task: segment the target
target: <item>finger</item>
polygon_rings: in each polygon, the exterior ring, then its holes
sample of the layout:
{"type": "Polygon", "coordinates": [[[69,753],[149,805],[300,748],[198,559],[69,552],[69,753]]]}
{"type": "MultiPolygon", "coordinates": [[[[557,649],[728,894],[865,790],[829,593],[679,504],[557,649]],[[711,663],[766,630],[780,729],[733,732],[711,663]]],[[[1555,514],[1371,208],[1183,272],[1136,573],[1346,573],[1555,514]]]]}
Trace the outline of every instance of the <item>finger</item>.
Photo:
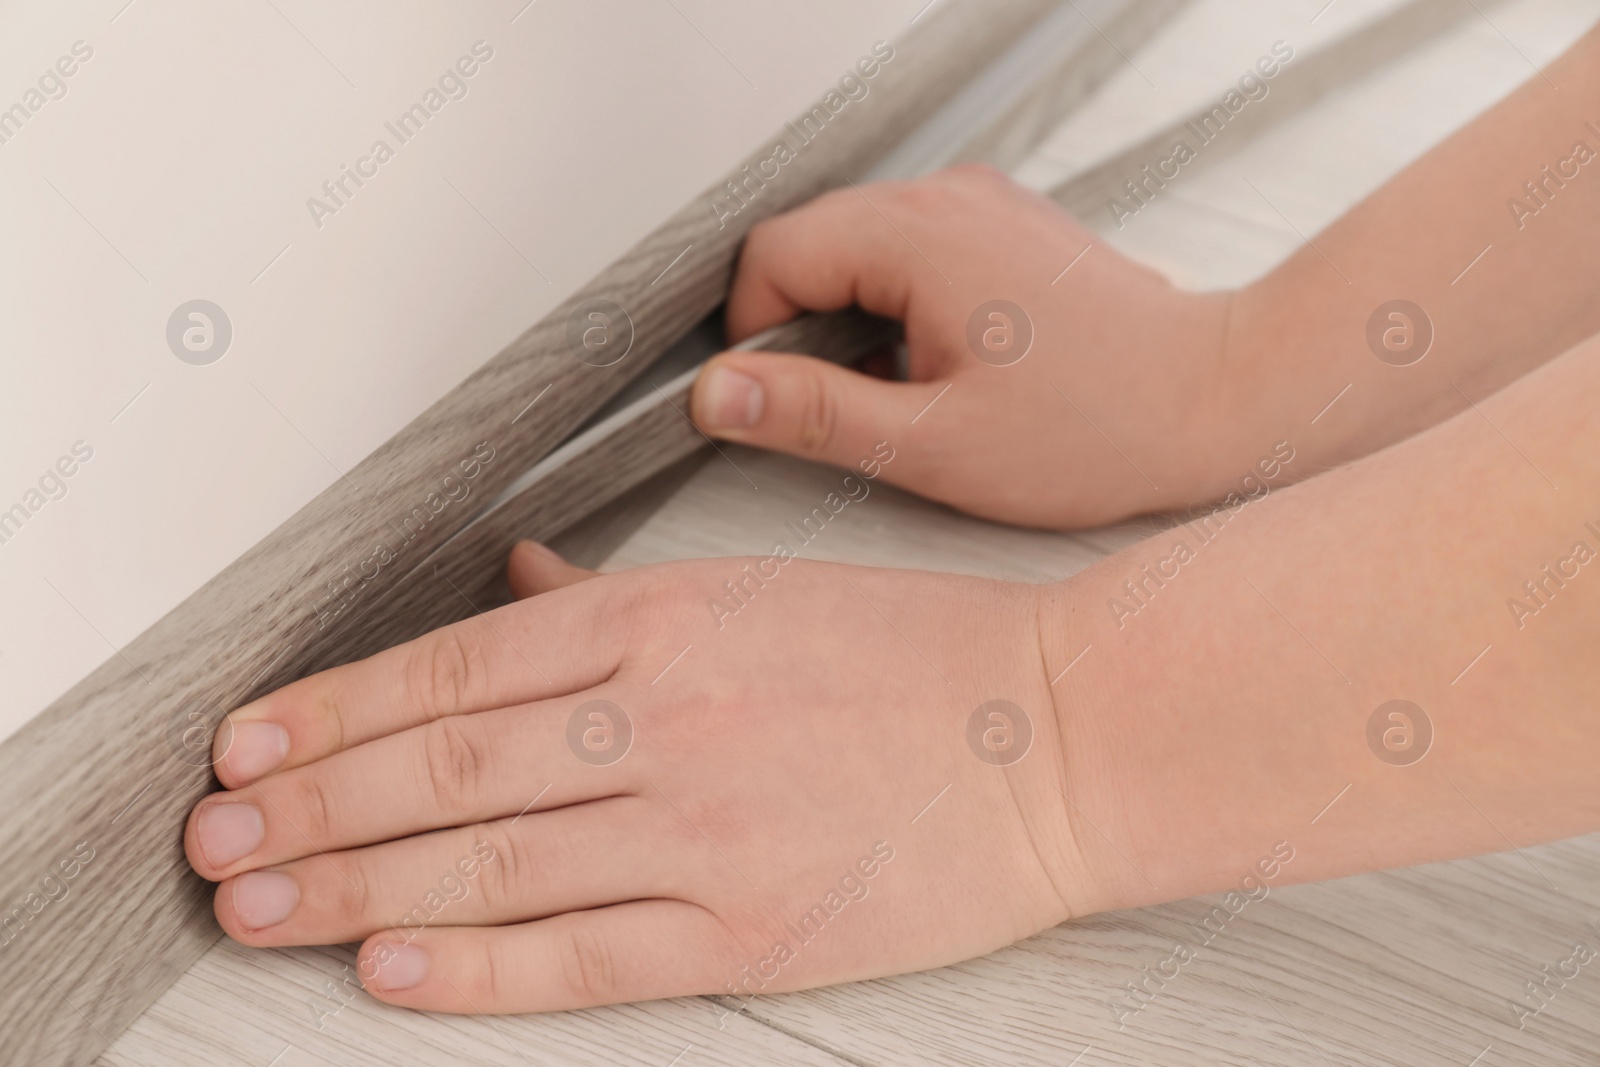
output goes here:
{"type": "Polygon", "coordinates": [[[514,595],[520,600],[599,576],[597,572],[569,564],[547,546],[533,541],[521,541],[513,549],[508,559],[507,576],[514,595]]]}
{"type": "Polygon", "coordinates": [[[604,689],[555,700],[468,715],[449,716],[336,753],[318,762],[269,776],[239,791],[211,794],[189,814],[184,843],[192,867],[213,882],[250,869],[455,826],[461,826],[628,792],[633,788],[626,753],[601,766],[579,757],[567,742],[568,720],[574,710],[605,693],[604,689]]]}
{"type": "Polygon", "coordinates": [[[216,775],[226,787],[236,789],[272,772],[305,765],[352,746],[446,716],[466,714],[580,691],[600,683],[618,670],[625,645],[624,630],[608,620],[611,586],[598,583],[554,591],[533,605],[512,605],[445,627],[371,657],[296,681],[229,714],[217,732],[213,752],[216,775]]]}
{"type": "Polygon", "coordinates": [[[725,983],[739,975],[740,954],[725,925],[707,909],[678,899],[638,900],[590,911],[569,913],[527,924],[494,928],[451,927],[426,929],[408,945],[388,933],[369,939],[359,952],[357,970],[367,990],[379,999],[408,1008],[460,1013],[505,1013],[560,1010],[721,991],[725,983]]]}
{"type": "Polygon", "coordinates": [[[213,908],[223,929],[238,942],[254,946],[346,943],[389,929],[404,940],[423,927],[503,925],[632,900],[670,896],[679,889],[684,867],[681,851],[670,846],[682,832],[645,799],[618,797],[311,858],[237,876],[218,885],[213,908]]]}
{"type": "Polygon", "coordinates": [[[947,382],[888,382],[810,356],[756,352],[726,352],[712,359],[697,377],[690,397],[694,422],[709,435],[851,468],[872,455],[882,442],[900,439],[915,416],[946,388],[947,382]]]}
{"type": "Polygon", "coordinates": [[[771,326],[787,321],[803,310],[836,310],[855,304],[874,314],[904,320],[914,284],[924,271],[938,281],[937,275],[890,220],[898,216],[902,225],[910,225],[898,205],[906,183],[881,183],[827,193],[799,208],[757,224],[745,241],[728,299],[726,321],[730,340],[735,343],[771,326]]]}

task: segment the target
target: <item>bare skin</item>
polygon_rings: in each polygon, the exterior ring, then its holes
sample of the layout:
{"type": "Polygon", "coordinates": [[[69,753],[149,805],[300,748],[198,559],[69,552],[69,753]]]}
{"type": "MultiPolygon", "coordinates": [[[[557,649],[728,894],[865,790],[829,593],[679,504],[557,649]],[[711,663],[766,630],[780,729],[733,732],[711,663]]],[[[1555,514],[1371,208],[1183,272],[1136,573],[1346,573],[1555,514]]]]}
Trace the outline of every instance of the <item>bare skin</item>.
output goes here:
{"type": "Polygon", "coordinates": [[[887,479],[921,494],[999,521],[1066,529],[1220,500],[1276,441],[1290,439],[1298,452],[1290,480],[1346,462],[1436,424],[1600,330],[1594,279],[1600,275],[1600,159],[1557,188],[1540,168],[1558,168],[1580,139],[1600,152],[1600,32],[1592,32],[1546,72],[1559,91],[1539,76],[1386,184],[1263,280],[1235,293],[1186,293],[1106,246],[1070,217],[986,167],[958,168],[926,180],[835,192],[757,227],[747,242],[727,313],[735,343],[803,310],[835,309],[852,303],[906,322],[912,382],[886,382],[800,356],[733,351],[719,356],[697,382],[693,413],[707,433],[848,467],[882,438],[894,441],[900,454],[887,479]],[[973,357],[965,332],[974,309],[997,297],[1024,309],[1036,329],[1033,351],[1014,366],[992,367],[973,357]],[[1407,368],[1381,363],[1367,346],[1366,324],[1377,307],[1396,298],[1420,304],[1434,324],[1430,354],[1407,368]],[[750,380],[761,386],[761,416],[750,425],[750,380]],[[1512,196],[1540,211],[1519,221],[1506,206],[1512,196]],[[1523,189],[1529,180],[1546,181],[1547,207],[1523,189]],[[908,430],[908,423],[948,386],[949,390],[908,430]]]}
{"type": "Polygon", "coordinates": [[[351,665],[299,681],[234,713],[217,741],[221,791],[198,804],[185,832],[190,863],[218,886],[215,912],[230,936],[256,946],[364,941],[357,969],[372,995],[401,1006],[457,1012],[550,1010],[690,993],[764,993],[919,969],[969,958],[1080,915],[1237,887],[1245,876],[1285,884],[1532,844],[1600,829],[1600,729],[1592,695],[1600,690],[1600,349],[1597,277],[1600,161],[1517,230],[1502,202],[1585,134],[1573,115],[1600,111],[1600,35],[1591,34],[1539,80],[1423,159],[1267,279],[1238,294],[1187,295],[1097,246],[1052,290],[1050,280],[1089,240],[1072,221],[988,173],[956,172],[910,186],[865,190],[922,252],[836,195],[757,231],[729,305],[736,337],[805,309],[851,303],[906,317],[916,382],[890,384],[778,354],[728,354],[699,383],[696,416],[724,436],[854,465],[886,440],[897,452],[880,476],[985,516],[1058,527],[1233,495],[1209,525],[1182,525],[1047,587],[789,560],[701,560],[595,577],[525,544],[508,564],[519,602],[351,665]],[[1009,368],[980,363],[965,346],[970,309],[1006,293],[1038,323],[1036,350],[1009,368]],[[1381,363],[1365,345],[1372,308],[1398,295],[1425,305],[1438,330],[1433,352],[1407,368],[1381,363]],[[706,605],[749,566],[767,577],[737,617],[718,619],[706,605]],[[732,367],[761,380],[760,408],[713,376],[732,367]],[[1373,715],[1396,698],[1418,706],[1404,721],[1373,715]],[[1492,252],[1451,291],[1450,279],[1487,242],[1492,252]],[[1352,388],[1325,417],[1308,422],[1346,381],[1352,388]],[[761,416],[730,432],[728,411],[761,416]]]}

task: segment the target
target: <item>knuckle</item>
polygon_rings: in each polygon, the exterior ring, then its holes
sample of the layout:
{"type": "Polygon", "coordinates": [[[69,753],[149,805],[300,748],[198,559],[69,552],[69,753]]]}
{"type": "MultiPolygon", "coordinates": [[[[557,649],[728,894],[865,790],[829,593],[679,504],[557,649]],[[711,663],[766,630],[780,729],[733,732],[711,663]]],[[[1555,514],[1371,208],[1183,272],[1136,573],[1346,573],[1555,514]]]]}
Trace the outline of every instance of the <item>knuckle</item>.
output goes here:
{"type": "Polygon", "coordinates": [[[471,695],[476,681],[481,676],[484,659],[482,648],[466,628],[455,626],[438,631],[427,640],[413,646],[406,673],[407,686],[428,719],[436,719],[462,708],[471,695]]]}
{"type": "Polygon", "coordinates": [[[301,833],[319,847],[332,841],[338,817],[337,806],[327,784],[320,775],[313,770],[298,776],[290,799],[290,810],[296,813],[292,821],[298,824],[291,827],[301,833]]]}
{"type": "Polygon", "coordinates": [[[797,445],[806,455],[817,456],[827,453],[834,444],[839,422],[838,399],[822,376],[817,374],[809,374],[804,377],[797,430],[797,445]]]}
{"type": "Polygon", "coordinates": [[[434,721],[425,728],[423,736],[424,783],[430,791],[436,810],[442,812],[459,812],[471,807],[486,761],[487,755],[475,730],[461,717],[449,716],[434,721]]]}
{"type": "Polygon", "coordinates": [[[498,1004],[517,995],[514,977],[519,973],[518,960],[511,955],[511,939],[495,937],[485,939],[482,947],[483,959],[483,971],[469,982],[477,987],[479,1002],[498,1004]]]}
{"type": "Polygon", "coordinates": [[[617,963],[614,951],[608,941],[587,923],[574,922],[564,934],[558,945],[560,974],[568,989],[584,1003],[607,1003],[615,1000],[618,987],[617,963]]]}
{"type": "Polygon", "coordinates": [[[485,824],[475,829],[476,840],[490,844],[495,860],[480,864],[478,876],[485,910],[496,915],[519,909],[522,901],[528,894],[524,880],[532,877],[537,871],[527,838],[514,829],[497,824],[485,824]]]}
{"type": "Polygon", "coordinates": [[[372,876],[366,864],[358,859],[349,862],[335,861],[335,869],[339,876],[327,883],[332,886],[333,910],[338,918],[352,922],[361,922],[371,920],[374,903],[372,888],[372,876]]]}
{"type": "Polygon", "coordinates": [[[317,680],[318,684],[311,688],[313,695],[310,705],[313,709],[313,719],[326,733],[327,752],[341,752],[347,747],[347,726],[348,706],[351,702],[342,685],[338,673],[317,680]]]}

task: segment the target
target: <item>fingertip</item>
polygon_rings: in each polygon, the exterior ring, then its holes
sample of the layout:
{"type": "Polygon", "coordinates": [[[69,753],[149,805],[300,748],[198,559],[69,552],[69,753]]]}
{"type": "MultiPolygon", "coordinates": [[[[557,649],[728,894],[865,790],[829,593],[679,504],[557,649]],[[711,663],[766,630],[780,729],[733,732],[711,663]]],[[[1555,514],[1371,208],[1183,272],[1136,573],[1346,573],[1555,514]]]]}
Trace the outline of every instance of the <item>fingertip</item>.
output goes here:
{"type": "Polygon", "coordinates": [[[717,356],[697,378],[690,400],[694,421],[707,434],[852,469],[871,456],[877,444],[913,422],[951,383],[938,380],[911,382],[884,380],[810,355],[743,351],[717,356]],[[744,386],[726,384],[731,372],[757,380],[762,394],[758,406],[738,391],[744,386]]]}
{"type": "Polygon", "coordinates": [[[183,839],[183,844],[186,860],[194,872],[208,881],[215,882],[221,880],[213,874],[199,847],[197,822],[200,809],[203,805],[203,801],[191,810],[185,824],[183,839]]]}
{"type": "Polygon", "coordinates": [[[226,933],[241,944],[266,945],[276,940],[270,931],[291,918],[302,900],[298,881],[290,874],[281,870],[265,869],[241,873],[219,884],[214,895],[214,914],[226,933]]]}
{"type": "Polygon", "coordinates": [[[362,946],[357,955],[357,973],[365,989],[378,999],[407,1006],[417,1007],[425,993],[427,981],[433,970],[431,956],[425,948],[398,936],[393,930],[370,937],[362,946]]]}
{"type": "Polygon", "coordinates": [[[759,425],[766,408],[765,389],[751,361],[725,355],[713,358],[698,375],[691,390],[690,405],[693,421],[709,434],[731,436],[759,425]]]}
{"type": "Polygon", "coordinates": [[[519,599],[525,599],[594,577],[596,572],[572,565],[546,545],[525,539],[513,547],[507,563],[507,578],[513,593],[519,599]]]}
{"type": "Polygon", "coordinates": [[[535,574],[554,565],[565,563],[556,552],[540,542],[524,539],[517,542],[513,547],[508,558],[508,575],[514,580],[535,574]]]}
{"type": "Polygon", "coordinates": [[[540,576],[552,566],[561,562],[557,554],[544,545],[523,539],[514,546],[507,560],[507,578],[514,596],[518,599],[523,599],[536,595],[542,590],[540,576]]]}
{"type": "Polygon", "coordinates": [[[213,768],[220,782],[229,789],[241,788],[280,768],[288,758],[291,739],[286,728],[278,723],[257,717],[265,715],[266,710],[258,700],[225,717],[216,732],[213,745],[213,768]]]}

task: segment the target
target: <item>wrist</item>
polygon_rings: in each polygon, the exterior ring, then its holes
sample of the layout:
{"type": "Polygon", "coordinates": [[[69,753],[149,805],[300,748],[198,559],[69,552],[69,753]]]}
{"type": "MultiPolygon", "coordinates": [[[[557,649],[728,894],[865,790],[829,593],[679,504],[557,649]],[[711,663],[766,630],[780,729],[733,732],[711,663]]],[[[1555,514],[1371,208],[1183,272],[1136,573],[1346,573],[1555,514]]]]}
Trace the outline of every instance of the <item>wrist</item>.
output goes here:
{"type": "Polygon", "coordinates": [[[1260,321],[1251,314],[1251,297],[1247,289],[1216,292],[1174,294],[1170,312],[1164,316],[1172,373],[1172,408],[1168,417],[1152,422],[1153,435],[1163,442],[1164,460],[1151,473],[1161,488],[1145,511],[1176,511],[1224,499],[1254,467],[1275,440],[1274,400],[1266,387],[1276,369],[1267,364],[1274,354],[1260,342],[1260,321]]]}
{"type": "Polygon", "coordinates": [[[1058,761],[1060,779],[1052,800],[1057,809],[1063,873],[1054,877],[1056,883],[1075,887],[1067,902],[1072,918],[1165,900],[1140,872],[1148,866],[1129,850],[1133,838],[1125,806],[1119,802],[1119,783],[1127,782],[1116,766],[1127,752],[1114,742],[1119,732],[1105,728],[1118,703],[1120,694],[1105,680],[1113,676],[1097,661],[1117,651],[1101,639],[1097,648],[1095,630],[1100,629],[1083,574],[1037,588],[1039,645],[1052,716],[1054,747],[1048,754],[1058,761]]]}

